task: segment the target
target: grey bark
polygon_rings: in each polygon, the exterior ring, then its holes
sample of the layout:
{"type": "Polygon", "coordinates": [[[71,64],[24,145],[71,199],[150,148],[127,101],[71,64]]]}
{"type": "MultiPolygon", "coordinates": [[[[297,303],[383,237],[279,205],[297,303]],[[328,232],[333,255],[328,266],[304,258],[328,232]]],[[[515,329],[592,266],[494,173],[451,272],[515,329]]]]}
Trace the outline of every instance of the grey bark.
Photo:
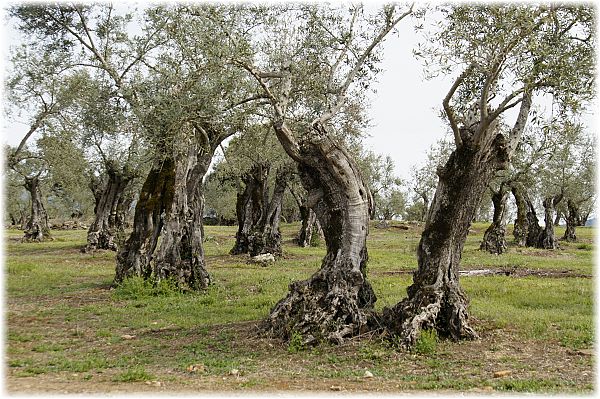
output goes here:
{"type": "Polygon", "coordinates": [[[498,191],[493,191],[491,197],[494,209],[493,218],[491,225],[486,230],[484,234],[483,239],[480,245],[480,249],[490,253],[499,255],[505,253],[507,249],[506,236],[506,223],[504,219],[509,190],[509,185],[504,182],[500,184],[498,191]]]}
{"type": "Polygon", "coordinates": [[[530,200],[526,190],[522,183],[518,182],[514,182],[511,184],[511,188],[517,207],[517,217],[514,223],[514,227],[513,234],[515,238],[515,243],[519,246],[536,247],[542,230],[539,223],[532,201],[530,200]]]}
{"type": "Polygon", "coordinates": [[[151,169],[142,187],[138,201],[136,205],[132,232],[122,248],[117,253],[116,275],[114,280],[115,284],[120,284],[126,277],[139,276],[149,280],[152,274],[151,261],[162,228],[164,215],[171,206],[174,194],[175,176],[175,164],[172,158],[167,158],[162,160],[157,160],[151,169]]]}
{"type": "Polygon", "coordinates": [[[553,222],[554,216],[554,210],[563,197],[562,192],[560,194],[548,197],[544,199],[543,204],[545,212],[545,227],[541,232],[538,238],[536,247],[544,249],[558,249],[558,243],[554,233],[554,226],[553,222]]]}
{"type": "Polygon", "coordinates": [[[357,167],[349,153],[339,144],[333,141],[320,123],[315,122],[311,137],[296,147],[291,140],[291,133],[284,124],[275,124],[276,132],[286,151],[297,161],[300,178],[308,194],[307,206],[314,210],[323,228],[327,250],[320,269],[307,280],[295,282],[290,285],[288,295],[275,305],[265,322],[265,329],[287,340],[294,332],[302,335],[306,344],[321,339],[338,343],[347,338],[368,330],[375,317],[373,307],[376,297],[366,277],[366,265],[368,257],[366,245],[369,218],[370,194],[357,167]]]}
{"type": "Polygon", "coordinates": [[[30,215],[25,227],[23,241],[33,241],[40,242],[46,240],[52,240],[49,227],[48,216],[43,203],[40,187],[39,176],[25,178],[24,188],[30,193],[31,199],[31,206],[30,215]]]}
{"type": "Polygon", "coordinates": [[[210,284],[211,280],[205,266],[203,243],[204,234],[203,225],[204,201],[203,179],[209,167],[214,151],[207,152],[202,148],[191,145],[182,160],[176,164],[174,183],[172,190],[173,197],[169,207],[165,209],[160,245],[155,255],[153,266],[154,280],[173,279],[181,290],[198,290],[206,288],[210,284]]]}
{"type": "Polygon", "coordinates": [[[383,312],[383,320],[387,330],[399,336],[403,345],[407,347],[413,346],[422,329],[435,329],[440,336],[456,339],[472,339],[478,336],[469,323],[467,310],[468,300],[460,286],[458,269],[464,244],[471,224],[488,183],[498,170],[506,167],[508,159],[507,142],[501,134],[496,135],[488,151],[481,151],[477,145],[472,145],[469,135],[464,134],[458,147],[451,155],[444,167],[438,170],[439,180],[417,251],[418,269],[413,276],[413,284],[407,288],[408,296],[392,308],[385,308],[383,312]]]}
{"type": "Polygon", "coordinates": [[[270,167],[266,162],[255,165],[250,171],[243,176],[242,180],[245,184],[244,191],[237,196],[236,209],[238,221],[238,230],[236,234],[236,242],[230,253],[235,254],[247,253],[253,256],[268,253],[278,256],[282,256],[281,237],[279,226],[284,195],[287,183],[292,173],[291,166],[283,165],[277,171],[272,195],[269,197],[268,178],[270,167]]]}
{"type": "Polygon", "coordinates": [[[99,189],[92,181],[92,186],[96,201],[96,204],[94,209],[95,217],[88,230],[87,239],[87,244],[83,251],[85,252],[103,249],[117,251],[118,247],[116,240],[117,233],[124,231],[125,215],[125,207],[128,207],[127,199],[125,193],[128,186],[134,177],[133,173],[127,169],[118,169],[114,164],[107,164],[106,181],[99,189]]]}
{"type": "Polygon", "coordinates": [[[244,184],[244,191],[237,193],[236,208],[236,214],[238,221],[238,230],[236,233],[236,241],[230,253],[234,255],[248,253],[250,252],[251,240],[252,232],[266,212],[266,208],[268,199],[268,177],[270,169],[270,165],[266,163],[257,163],[246,173],[241,177],[244,184]]]}

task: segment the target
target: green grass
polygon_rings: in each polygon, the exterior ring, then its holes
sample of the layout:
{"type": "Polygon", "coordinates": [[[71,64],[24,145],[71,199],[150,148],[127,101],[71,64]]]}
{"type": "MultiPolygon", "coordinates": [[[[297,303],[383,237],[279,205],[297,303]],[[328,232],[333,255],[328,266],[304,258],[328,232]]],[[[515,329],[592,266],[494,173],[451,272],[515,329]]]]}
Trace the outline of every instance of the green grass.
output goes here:
{"type": "Polygon", "coordinates": [[[118,375],[114,379],[114,381],[119,382],[132,382],[147,381],[155,379],[155,376],[150,374],[142,367],[135,367],[124,372],[118,375]]]}
{"type": "MultiPolygon", "coordinates": [[[[129,279],[118,288],[108,290],[114,275],[114,252],[82,253],[78,249],[85,244],[85,231],[55,231],[55,240],[47,243],[19,243],[20,231],[5,231],[6,252],[5,277],[7,300],[7,371],[9,378],[55,376],[65,373],[85,373],[80,382],[106,381],[115,384],[153,380],[169,380],[171,384],[202,384],[205,379],[235,389],[270,389],[278,381],[307,381],[306,389],[329,389],[330,385],[361,384],[366,369],[375,374],[372,383],[393,391],[446,389],[464,391],[489,386],[501,392],[590,392],[592,379],[580,377],[581,371],[564,377],[560,367],[541,370],[539,363],[561,364],[567,350],[591,349],[594,339],[593,306],[594,287],[592,278],[566,278],[487,276],[461,278],[461,284],[471,301],[470,313],[483,340],[479,343],[438,340],[433,334],[421,336],[419,350],[400,352],[386,341],[374,337],[339,347],[325,344],[305,349],[298,339],[285,343],[262,336],[254,327],[287,292],[290,282],[307,278],[320,267],[325,247],[298,248],[291,241],[298,229],[298,224],[283,224],[284,257],[269,267],[247,264],[245,256],[229,256],[234,241],[235,227],[207,226],[206,261],[214,284],[202,293],[181,293],[168,280],[155,286],[140,279],[129,279]],[[494,380],[490,374],[499,369],[522,370],[507,378],[494,380]],[[204,366],[202,374],[189,374],[186,367],[200,364],[204,366]],[[242,377],[231,378],[229,372],[237,368],[242,377]],[[535,354],[524,353],[531,348],[540,348],[535,354]],[[523,354],[512,347],[518,343],[523,354]]],[[[577,228],[577,243],[560,243],[562,249],[554,251],[523,249],[510,245],[507,255],[495,256],[477,250],[486,224],[474,224],[465,246],[462,262],[464,268],[508,268],[539,270],[565,270],[584,275],[593,275],[593,229],[577,228]]],[[[378,298],[375,309],[392,306],[404,297],[417,263],[415,254],[420,230],[379,229],[370,226],[368,275],[378,298]]],[[[575,357],[569,364],[577,370],[592,371],[591,357],[575,357]]]]}

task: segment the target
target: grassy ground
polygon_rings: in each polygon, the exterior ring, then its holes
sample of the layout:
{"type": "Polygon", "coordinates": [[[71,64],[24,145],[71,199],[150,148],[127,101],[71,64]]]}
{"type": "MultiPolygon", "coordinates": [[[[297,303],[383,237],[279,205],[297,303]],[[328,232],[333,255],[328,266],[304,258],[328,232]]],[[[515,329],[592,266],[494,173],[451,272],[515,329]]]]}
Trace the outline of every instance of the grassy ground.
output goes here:
{"type": "MultiPolygon", "coordinates": [[[[338,391],[351,392],[432,390],[482,392],[564,392],[591,393],[594,381],[592,347],[594,339],[593,320],[593,230],[578,227],[578,243],[561,243],[561,250],[549,251],[510,247],[508,253],[497,257],[477,250],[486,225],[474,224],[462,257],[464,269],[492,268],[519,272],[506,275],[462,277],[461,282],[471,299],[471,316],[481,339],[473,342],[436,341],[435,337],[424,337],[413,352],[398,351],[393,344],[369,335],[340,346],[321,345],[315,348],[303,348],[297,342],[285,343],[257,334],[256,325],[285,293],[290,282],[310,276],[319,266],[325,248],[297,248],[292,241],[298,225],[283,225],[284,257],[269,268],[247,264],[245,256],[229,256],[236,230],[232,227],[207,227],[206,259],[214,284],[206,293],[180,294],[166,284],[153,288],[136,279],[117,289],[110,289],[114,268],[114,252],[80,253],[85,240],[85,231],[57,231],[53,242],[38,244],[20,244],[21,231],[5,231],[6,251],[6,381],[9,392],[163,392],[213,390],[273,391],[282,390],[338,391]]],[[[391,306],[402,298],[416,264],[415,252],[421,228],[412,225],[409,230],[372,228],[369,238],[369,276],[378,297],[377,307],[391,306]]]]}

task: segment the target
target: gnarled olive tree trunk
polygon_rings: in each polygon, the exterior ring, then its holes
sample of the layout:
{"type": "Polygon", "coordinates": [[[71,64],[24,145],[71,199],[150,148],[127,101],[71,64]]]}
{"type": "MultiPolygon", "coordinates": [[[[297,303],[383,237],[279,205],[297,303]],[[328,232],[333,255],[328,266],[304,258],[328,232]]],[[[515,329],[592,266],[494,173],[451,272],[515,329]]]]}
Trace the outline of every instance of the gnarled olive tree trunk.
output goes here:
{"type": "Polygon", "coordinates": [[[554,216],[554,210],[563,197],[562,192],[561,194],[550,196],[544,199],[543,204],[545,212],[545,226],[539,235],[536,247],[546,249],[554,249],[558,248],[558,244],[554,232],[554,226],[553,222],[554,216]]]}
{"type": "Polygon", "coordinates": [[[277,256],[282,256],[281,241],[281,233],[279,227],[284,194],[289,179],[292,173],[291,166],[287,165],[283,165],[277,170],[273,193],[270,200],[264,208],[266,210],[261,217],[257,226],[253,229],[250,237],[249,254],[253,256],[266,253],[270,253],[277,256]]]}
{"type": "Polygon", "coordinates": [[[52,240],[50,232],[47,213],[43,204],[41,191],[39,177],[35,176],[25,178],[24,188],[30,193],[31,199],[31,211],[25,227],[23,241],[35,241],[40,242],[46,240],[52,240]]]}
{"type": "Polygon", "coordinates": [[[243,192],[237,194],[236,207],[236,214],[238,221],[238,230],[236,233],[236,242],[230,252],[233,255],[248,253],[250,252],[252,230],[258,225],[266,210],[265,208],[268,200],[268,177],[270,169],[270,165],[266,163],[257,163],[246,173],[242,177],[242,181],[245,186],[243,192]]]}
{"type": "Polygon", "coordinates": [[[303,204],[299,207],[301,218],[301,226],[298,235],[297,242],[300,247],[310,247],[315,233],[320,234],[321,230],[316,214],[312,209],[303,204]]]}
{"type": "Polygon", "coordinates": [[[308,193],[307,205],[314,210],[324,231],[327,251],[320,270],[306,280],[291,283],[288,295],[275,305],[265,323],[266,328],[275,334],[287,339],[295,332],[302,335],[306,343],[322,339],[340,343],[344,338],[356,335],[368,329],[374,315],[373,307],[376,297],[366,277],[366,265],[368,257],[366,244],[371,196],[353,159],[341,146],[330,138],[322,125],[316,121],[313,125],[313,135],[297,147],[291,142],[289,129],[283,123],[275,124],[276,132],[285,149],[298,163],[299,174],[303,185],[308,193]]]}
{"type": "Polygon", "coordinates": [[[518,182],[513,182],[511,185],[511,190],[513,194],[517,208],[517,217],[514,223],[513,235],[518,246],[522,246],[533,247],[537,246],[538,239],[542,231],[532,201],[530,200],[526,190],[522,183],[518,182]]]}
{"type": "Polygon", "coordinates": [[[281,235],[279,227],[283,198],[288,181],[292,173],[290,166],[282,165],[277,171],[272,195],[269,198],[268,179],[270,167],[267,163],[260,163],[253,166],[251,170],[242,177],[245,187],[243,192],[237,196],[236,208],[238,223],[238,230],[236,234],[236,242],[230,253],[237,254],[247,253],[251,256],[268,253],[278,256],[282,255],[281,240],[281,235]]]}
{"type": "Polygon", "coordinates": [[[132,233],[122,248],[118,251],[117,258],[116,273],[114,281],[116,284],[121,283],[126,277],[139,276],[149,279],[152,273],[151,261],[162,228],[164,215],[171,207],[174,195],[175,175],[175,161],[170,157],[161,160],[157,160],[151,169],[142,187],[138,201],[136,205],[132,233]]]}
{"type": "Polygon", "coordinates": [[[98,249],[117,250],[116,233],[124,231],[124,219],[123,215],[125,203],[125,190],[135,176],[127,170],[119,170],[113,165],[107,165],[106,182],[100,190],[94,190],[96,198],[95,217],[88,230],[87,239],[87,245],[83,250],[84,252],[93,251],[98,249]]]}
{"type": "Polygon", "coordinates": [[[499,255],[505,253],[507,249],[506,237],[506,223],[504,219],[509,190],[507,185],[503,181],[498,190],[492,193],[492,201],[494,208],[493,219],[492,223],[485,232],[480,246],[480,250],[484,250],[490,253],[499,255]]]}
{"type": "Polygon", "coordinates": [[[214,151],[208,151],[192,145],[185,156],[175,165],[175,177],[172,192],[173,196],[169,208],[165,209],[162,228],[160,245],[155,255],[153,266],[154,279],[158,281],[169,278],[174,279],[178,286],[183,289],[199,290],[208,287],[211,281],[205,266],[203,243],[204,234],[203,227],[204,198],[203,179],[209,167],[214,151]]]}
{"type": "Polygon", "coordinates": [[[459,284],[459,275],[458,271],[463,247],[471,224],[489,181],[498,170],[506,167],[508,156],[505,137],[498,133],[487,151],[483,151],[464,138],[463,144],[454,151],[443,168],[438,170],[439,179],[437,187],[417,251],[418,268],[413,277],[413,284],[407,288],[408,296],[392,308],[385,308],[383,314],[384,323],[389,331],[400,336],[404,346],[411,347],[418,337],[421,329],[434,329],[442,336],[458,339],[469,339],[476,338],[477,334],[469,324],[467,309],[468,301],[459,284]]]}
{"type": "Polygon", "coordinates": [[[565,232],[563,236],[564,241],[573,242],[577,241],[576,230],[576,226],[584,226],[585,222],[582,217],[580,213],[578,204],[574,201],[568,198],[567,203],[566,226],[565,232]]]}

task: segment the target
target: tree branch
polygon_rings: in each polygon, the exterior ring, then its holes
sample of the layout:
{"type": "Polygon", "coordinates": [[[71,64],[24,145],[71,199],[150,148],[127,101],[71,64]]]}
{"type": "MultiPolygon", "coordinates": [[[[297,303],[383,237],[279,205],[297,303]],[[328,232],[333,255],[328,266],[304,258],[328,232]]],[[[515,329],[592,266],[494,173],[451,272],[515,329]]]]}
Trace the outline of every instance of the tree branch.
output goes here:
{"type": "Polygon", "coordinates": [[[530,90],[527,90],[523,95],[521,102],[520,110],[514,125],[509,134],[508,152],[510,156],[513,154],[520,140],[527,121],[528,115],[531,107],[532,101],[532,94],[530,90]]]}
{"type": "Polygon", "coordinates": [[[460,85],[471,71],[473,69],[473,65],[469,65],[457,79],[456,79],[443,101],[443,107],[445,112],[451,128],[454,134],[455,144],[457,148],[462,146],[462,139],[460,135],[459,129],[456,121],[454,111],[450,105],[450,101],[452,97],[460,85]]]}
{"type": "Polygon", "coordinates": [[[318,123],[323,124],[334,116],[341,109],[345,102],[345,97],[349,87],[369,56],[377,45],[384,40],[385,36],[403,19],[412,13],[414,5],[413,3],[406,12],[400,15],[395,19],[388,22],[387,26],[375,37],[371,43],[365,50],[358,59],[352,70],[348,74],[344,82],[338,91],[338,95],[336,103],[331,109],[312,122],[312,126],[318,123]]]}

